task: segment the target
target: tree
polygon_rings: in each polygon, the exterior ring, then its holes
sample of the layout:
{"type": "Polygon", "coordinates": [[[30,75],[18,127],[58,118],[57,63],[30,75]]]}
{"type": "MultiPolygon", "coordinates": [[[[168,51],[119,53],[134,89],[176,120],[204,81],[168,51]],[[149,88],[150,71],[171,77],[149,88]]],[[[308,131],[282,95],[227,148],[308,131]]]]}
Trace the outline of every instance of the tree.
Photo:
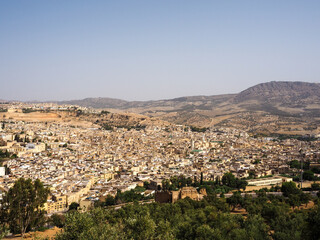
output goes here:
{"type": "Polygon", "coordinates": [[[79,204],[75,202],[72,202],[69,206],[69,207],[68,211],[75,210],[77,210],[79,206],[79,204]]]}
{"type": "Polygon", "coordinates": [[[291,196],[292,195],[299,194],[301,191],[297,188],[295,183],[291,181],[292,182],[285,182],[282,184],[281,191],[282,191],[284,196],[287,197],[291,196]]]}
{"type": "Polygon", "coordinates": [[[47,199],[49,193],[49,189],[43,186],[39,179],[33,182],[29,179],[20,178],[20,179],[16,181],[14,185],[4,196],[1,202],[0,201],[1,208],[0,210],[1,220],[6,222],[9,226],[11,232],[16,233],[20,233],[23,237],[26,232],[27,231],[36,226],[42,225],[44,222],[44,213],[43,206],[47,199]]]}
{"type": "Polygon", "coordinates": [[[237,188],[238,190],[243,189],[244,191],[247,185],[247,181],[236,178],[233,174],[229,172],[230,173],[225,173],[222,178],[222,182],[224,186],[225,185],[232,188],[237,188]]]}
{"type": "Polygon", "coordinates": [[[248,185],[248,182],[244,180],[238,179],[236,179],[236,187],[239,191],[241,189],[245,190],[247,185],[248,185]]]}
{"type": "Polygon", "coordinates": [[[80,239],[82,238],[80,237],[83,232],[87,232],[92,228],[96,225],[95,224],[93,218],[87,213],[82,214],[77,211],[72,211],[66,214],[66,220],[64,224],[64,231],[57,235],[56,238],[58,240],[75,239],[73,240],[80,239]]]}
{"type": "Polygon", "coordinates": [[[236,187],[236,179],[235,177],[232,173],[228,172],[229,173],[225,173],[222,178],[222,181],[223,185],[224,185],[234,188],[236,187]]]}
{"type": "Polygon", "coordinates": [[[308,217],[306,220],[307,224],[306,232],[305,233],[306,239],[310,239],[314,240],[319,239],[320,234],[320,230],[319,226],[320,222],[320,213],[319,204],[314,210],[309,212],[308,217]]]}
{"type": "Polygon", "coordinates": [[[170,185],[170,181],[167,179],[166,179],[162,181],[162,190],[166,190],[164,191],[169,190],[170,185]]]}
{"type": "Polygon", "coordinates": [[[300,169],[301,165],[299,161],[295,160],[293,160],[288,163],[288,165],[291,167],[289,168],[293,168],[300,169]]]}
{"type": "Polygon", "coordinates": [[[320,184],[318,183],[314,183],[312,184],[311,185],[311,189],[314,190],[320,190],[320,184]]]}
{"type": "Polygon", "coordinates": [[[196,229],[196,239],[203,240],[212,239],[215,234],[214,229],[210,228],[210,226],[209,226],[205,224],[200,226],[196,229]]]}
{"type": "Polygon", "coordinates": [[[227,199],[227,203],[231,206],[232,206],[232,211],[238,206],[242,206],[244,202],[240,192],[234,192],[232,196],[231,197],[227,199]]]}
{"type": "Polygon", "coordinates": [[[116,201],[114,197],[110,195],[107,195],[106,199],[105,200],[105,205],[108,206],[115,205],[116,203],[116,201]]]}
{"type": "Polygon", "coordinates": [[[312,180],[310,181],[314,180],[314,173],[310,170],[306,170],[308,171],[304,171],[303,174],[303,179],[306,180],[312,180]]]}
{"type": "Polygon", "coordinates": [[[154,236],[156,228],[157,227],[155,223],[148,213],[142,216],[138,216],[135,218],[127,218],[125,222],[126,226],[125,229],[125,233],[133,239],[141,240],[148,239],[154,239],[154,236]]]}
{"type": "Polygon", "coordinates": [[[50,221],[53,225],[58,227],[61,228],[64,226],[65,222],[65,216],[63,215],[58,214],[54,214],[50,217],[50,221]]]}
{"type": "Polygon", "coordinates": [[[106,115],[110,113],[109,111],[103,110],[102,112],[101,110],[101,115],[106,115]]]}
{"type": "Polygon", "coordinates": [[[150,184],[148,181],[144,181],[143,185],[144,184],[143,188],[144,187],[145,189],[149,189],[148,188],[150,184]]]}
{"type": "Polygon", "coordinates": [[[0,239],[2,239],[8,234],[8,230],[7,226],[3,223],[2,222],[1,220],[2,225],[1,223],[0,228],[0,239]]]}
{"type": "Polygon", "coordinates": [[[251,170],[247,173],[249,173],[249,177],[247,178],[251,179],[255,178],[255,171],[251,170]]]}

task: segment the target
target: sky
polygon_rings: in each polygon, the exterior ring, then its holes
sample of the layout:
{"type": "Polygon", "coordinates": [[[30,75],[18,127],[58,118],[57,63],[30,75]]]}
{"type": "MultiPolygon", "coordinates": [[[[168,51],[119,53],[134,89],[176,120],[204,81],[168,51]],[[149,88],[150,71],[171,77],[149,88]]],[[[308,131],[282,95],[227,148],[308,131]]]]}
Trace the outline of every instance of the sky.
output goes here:
{"type": "Polygon", "coordinates": [[[0,0],[0,99],[32,101],[83,99],[89,97],[108,97],[129,100],[153,100],[198,95],[213,95],[239,92],[259,83],[273,81],[293,81],[320,82],[320,1],[316,0],[249,0],[230,0],[226,1],[204,0],[85,0],[57,0],[53,1],[33,0],[0,0]]]}

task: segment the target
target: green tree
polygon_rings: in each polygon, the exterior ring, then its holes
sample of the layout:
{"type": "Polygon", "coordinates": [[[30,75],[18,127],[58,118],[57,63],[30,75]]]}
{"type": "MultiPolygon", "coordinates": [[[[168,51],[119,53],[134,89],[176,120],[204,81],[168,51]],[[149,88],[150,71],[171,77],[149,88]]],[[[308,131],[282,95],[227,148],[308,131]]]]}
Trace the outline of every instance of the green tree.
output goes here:
{"type": "Polygon", "coordinates": [[[202,240],[215,239],[214,236],[215,234],[214,229],[210,228],[210,226],[209,226],[205,224],[200,226],[196,229],[196,239],[198,240],[202,240]]]}
{"type": "Polygon", "coordinates": [[[69,207],[68,211],[75,210],[77,210],[79,206],[79,204],[75,202],[72,202],[69,206],[69,207]]]}
{"type": "Polygon", "coordinates": [[[244,227],[246,231],[246,235],[247,235],[246,239],[253,239],[266,240],[270,239],[268,235],[268,232],[269,228],[262,217],[258,215],[249,215],[245,222],[244,223],[244,227]]]}
{"type": "Polygon", "coordinates": [[[164,179],[163,181],[162,179],[162,190],[169,190],[170,186],[170,181],[168,179],[164,179]]]}
{"type": "Polygon", "coordinates": [[[314,178],[314,174],[311,170],[307,170],[303,172],[303,179],[306,180],[310,180],[310,181],[314,180],[315,176],[314,178]]]}
{"type": "Polygon", "coordinates": [[[0,212],[2,220],[6,222],[9,226],[11,232],[16,233],[20,233],[23,237],[25,233],[33,227],[38,226],[44,224],[44,213],[43,206],[47,199],[49,193],[49,189],[43,186],[39,179],[33,182],[29,179],[20,178],[20,179],[16,181],[14,185],[4,196],[1,202],[0,201],[1,208],[0,212]]]}
{"type": "Polygon", "coordinates": [[[318,183],[315,183],[311,184],[311,189],[315,191],[316,190],[320,190],[320,184],[318,183]]]}
{"type": "Polygon", "coordinates": [[[293,168],[300,169],[301,165],[299,161],[297,160],[294,160],[290,161],[288,165],[291,167],[289,168],[293,168]]]}
{"type": "Polygon", "coordinates": [[[145,186],[142,186],[146,189],[148,189],[148,188],[150,184],[150,182],[146,181],[144,181],[143,185],[145,186]]]}
{"type": "Polygon", "coordinates": [[[291,196],[289,195],[299,194],[301,192],[300,189],[297,188],[295,183],[291,181],[292,182],[285,182],[282,184],[281,191],[282,191],[284,196],[287,197],[291,196]]]}
{"type": "Polygon", "coordinates": [[[238,190],[243,189],[244,191],[247,185],[247,181],[236,178],[233,174],[229,172],[230,173],[225,173],[222,178],[222,181],[223,185],[227,186],[231,188],[237,188],[238,190]]]}
{"type": "Polygon", "coordinates": [[[116,201],[114,197],[110,195],[107,195],[106,199],[105,200],[105,205],[108,206],[115,205],[116,203],[116,201]]]}
{"type": "Polygon", "coordinates": [[[248,185],[248,182],[244,180],[238,179],[236,179],[236,187],[239,191],[241,189],[245,190],[247,185],[248,185]]]}
{"type": "Polygon", "coordinates": [[[77,211],[71,211],[66,215],[66,219],[64,227],[64,231],[57,236],[55,240],[66,240],[68,239],[73,240],[80,239],[81,234],[88,231],[95,226],[95,223],[92,217],[90,217],[89,213],[80,213],[77,211]]]}
{"type": "Polygon", "coordinates": [[[227,199],[227,203],[231,206],[232,206],[232,210],[233,210],[238,206],[243,206],[243,204],[244,202],[240,192],[234,192],[232,196],[231,197],[227,199]]]}
{"type": "Polygon", "coordinates": [[[128,218],[126,222],[126,232],[128,236],[132,236],[133,239],[142,240],[147,239],[151,239],[153,238],[155,234],[156,226],[155,222],[151,219],[149,215],[148,214],[143,216],[139,216],[136,218],[128,218]]]}
{"type": "Polygon", "coordinates": [[[0,229],[0,239],[3,239],[8,233],[8,229],[6,224],[2,221],[0,221],[1,222],[0,229]]]}
{"type": "Polygon", "coordinates": [[[320,221],[320,213],[319,204],[314,210],[309,212],[307,219],[306,218],[307,226],[305,232],[306,239],[309,239],[316,240],[320,238],[320,227],[319,229],[320,221]]]}
{"type": "Polygon", "coordinates": [[[66,219],[65,221],[65,216],[60,214],[54,214],[50,217],[49,221],[50,219],[50,221],[53,225],[58,227],[61,228],[64,226],[66,219]]]}
{"type": "Polygon", "coordinates": [[[159,239],[160,240],[164,239],[169,240],[173,240],[174,238],[174,236],[170,222],[161,220],[158,224],[156,228],[156,235],[155,239],[159,239]]]}
{"type": "Polygon", "coordinates": [[[224,185],[234,188],[236,187],[236,179],[235,177],[232,173],[228,172],[229,173],[225,173],[222,178],[222,181],[223,185],[224,185]]]}

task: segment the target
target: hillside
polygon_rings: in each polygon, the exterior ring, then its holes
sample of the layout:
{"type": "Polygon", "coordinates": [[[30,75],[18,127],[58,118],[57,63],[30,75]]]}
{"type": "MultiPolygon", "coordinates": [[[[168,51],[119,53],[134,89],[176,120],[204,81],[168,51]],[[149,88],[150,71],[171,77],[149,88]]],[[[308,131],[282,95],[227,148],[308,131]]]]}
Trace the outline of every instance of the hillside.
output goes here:
{"type": "Polygon", "coordinates": [[[164,120],[179,124],[185,124],[209,127],[215,125],[215,126],[238,127],[250,131],[273,132],[286,133],[284,132],[307,133],[318,132],[317,126],[320,120],[320,84],[316,83],[298,82],[268,82],[256,85],[245,90],[237,94],[231,94],[208,96],[194,96],[171,99],[151,101],[126,101],[118,99],[106,98],[88,98],[81,100],[68,101],[58,102],[61,104],[71,104],[88,107],[138,113],[152,117],[157,117],[164,120]]]}
{"type": "Polygon", "coordinates": [[[57,103],[62,104],[64,104],[77,105],[85,107],[98,108],[120,108],[128,103],[127,101],[118,99],[110,98],[84,98],[86,99],[79,100],[61,101],[57,103]]]}
{"type": "Polygon", "coordinates": [[[235,96],[234,101],[236,103],[248,110],[261,111],[278,114],[291,115],[301,114],[318,117],[320,116],[319,108],[320,102],[320,85],[315,83],[297,82],[270,82],[268,83],[264,83],[254,86],[243,91],[235,96]]]}
{"type": "Polygon", "coordinates": [[[204,96],[199,96],[183,97],[171,99],[164,100],[146,101],[127,101],[118,99],[110,98],[87,98],[80,100],[60,101],[59,104],[64,104],[77,105],[85,107],[100,108],[106,108],[121,109],[125,110],[133,108],[141,108],[145,110],[149,108],[168,108],[176,110],[177,109],[184,110],[191,109],[185,106],[194,106],[193,109],[200,108],[209,109],[213,104],[221,102],[233,96],[232,94],[228,95],[204,96]]]}
{"type": "Polygon", "coordinates": [[[288,103],[290,104],[296,101],[307,100],[313,96],[317,96],[319,101],[320,95],[320,84],[315,83],[299,82],[267,82],[269,83],[264,83],[256,85],[245,90],[239,93],[235,98],[236,101],[241,102],[249,100],[259,100],[271,102],[280,101],[284,103],[288,103]]]}

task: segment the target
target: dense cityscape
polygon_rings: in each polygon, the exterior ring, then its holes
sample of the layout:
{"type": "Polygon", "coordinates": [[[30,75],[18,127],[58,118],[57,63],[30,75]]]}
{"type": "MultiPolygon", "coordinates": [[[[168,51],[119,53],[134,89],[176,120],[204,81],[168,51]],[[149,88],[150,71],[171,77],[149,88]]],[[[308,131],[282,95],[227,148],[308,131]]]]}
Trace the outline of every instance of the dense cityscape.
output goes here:
{"type": "MultiPolygon", "coordinates": [[[[118,190],[128,191],[139,186],[144,186],[144,182],[150,183],[149,189],[141,194],[153,195],[163,181],[172,177],[182,175],[187,178],[214,181],[222,178],[224,174],[230,172],[237,178],[259,178],[268,176],[279,177],[274,183],[281,183],[284,178],[291,179],[299,175],[299,170],[290,169],[289,163],[295,160],[299,161],[303,160],[310,166],[318,167],[320,141],[307,142],[292,138],[280,140],[274,137],[253,136],[241,130],[226,128],[194,129],[188,126],[170,124],[166,126],[146,126],[142,129],[109,127],[108,130],[94,123],[89,127],[71,123],[38,121],[38,122],[19,121],[6,117],[4,111],[0,134],[1,140],[0,150],[9,154],[12,159],[6,160],[2,163],[6,170],[2,171],[0,187],[6,191],[20,178],[40,179],[50,190],[51,194],[45,206],[48,213],[65,212],[71,203],[76,202],[94,206],[95,201],[104,200],[108,195],[115,196],[118,190]]],[[[20,113],[24,108],[35,112],[39,106],[32,108],[26,106],[8,105],[7,112],[20,113]]],[[[58,106],[51,106],[46,111],[60,111],[58,106]]],[[[73,106],[66,106],[70,111],[77,112],[79,107],[73,106]]],[[[83,112],[95,112],[91,109],[83,109],[83,112]]],[[[258,185],[251,180],[247,180],[250,185],[258,185]]],[[[315,172],[314,177],[320,176],[315,172]]],[[[263,185],[271,185],[267,182],[263,185]]]]}
{"type": "Polygon", "coordinates": [[[320,41],[320,1],[236,1],[193,1],[187,0],[157,1],[105,1],[71,0],[67,1],[9,0],[0,3],[0,240],[261,240],[320,240],[320,83],[319,79],[320,41]]]}

